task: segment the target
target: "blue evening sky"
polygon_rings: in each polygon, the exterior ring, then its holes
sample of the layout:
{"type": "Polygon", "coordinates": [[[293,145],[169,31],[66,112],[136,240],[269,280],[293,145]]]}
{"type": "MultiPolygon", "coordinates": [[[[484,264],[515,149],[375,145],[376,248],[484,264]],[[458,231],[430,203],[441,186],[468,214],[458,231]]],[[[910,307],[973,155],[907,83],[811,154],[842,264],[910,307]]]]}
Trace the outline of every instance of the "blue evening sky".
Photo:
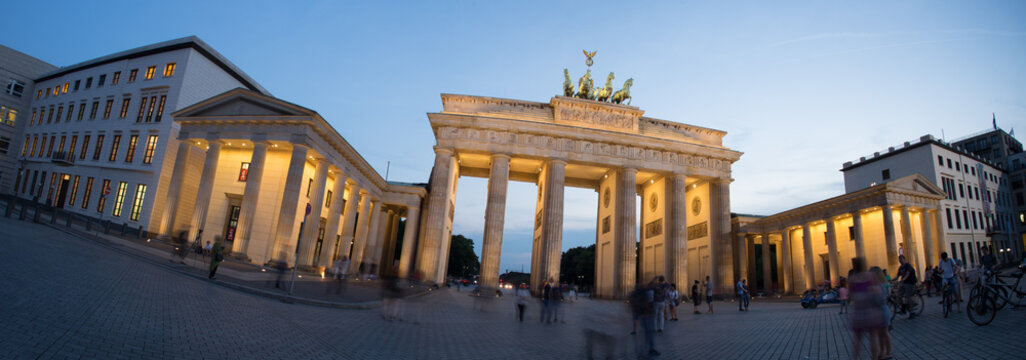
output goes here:
{"type": "MultiPolygon", "coordinates": [[[[198,35],[278,97],[319,111],[382,175],[391,160],[390,180],[426,183],[433,163],[433,137],[425,113],[441,111],[440,93],[471,94],[546,102],[561,91],[563,67],[576,79],[585,69],[582,49],[597,50],[593,72],[599,76],[615,71],[617,88],[626,78],[635,78],[632,104],[646,111],[646,116],[726,130],[725,145],[745,153],[734,166],[731,211],[767,215],[844,193],[840,164],[930,134],[951,139],[989,128],[993,112],[1000,128],[1026,130],[1026,1],[699,2],[425,1],[418,2],[268,1],[184,1],[164,2],[23,1],[6,4],[1,43],[61,67],[111,53],[184,36],[198,35]]],[[[536,187],[531,183],[510,183],[501,269],[528,269],[536,187]]],[[[589,189],[567,189],[563,249],[594,243],[596,194],[589,189]]],[[[473,239],[480,252],[487,179],[461,178],[458,188],[455,231],[473,239]]]]}

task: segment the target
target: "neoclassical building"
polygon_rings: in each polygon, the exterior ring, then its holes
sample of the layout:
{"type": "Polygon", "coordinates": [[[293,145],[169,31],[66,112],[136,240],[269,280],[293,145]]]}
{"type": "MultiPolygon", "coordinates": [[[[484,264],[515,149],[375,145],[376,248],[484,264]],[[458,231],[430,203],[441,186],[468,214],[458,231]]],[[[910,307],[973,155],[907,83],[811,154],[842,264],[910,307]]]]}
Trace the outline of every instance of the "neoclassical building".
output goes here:
{"type": "Polygon", "coordinates": [[[733,223],[737,247],[735,262],[738,278],[748,279],[750,287],[770,293],[799,293],[827,282],[835,286],[853,267],[852,260],[857,257],[865,258],[869,266],[881,266],[893,276],[897,275],[899,254],[903,254],[919,270],[936,265],[940,252],[944,251],[943,211],[940,203],[945,197],[945,192],[921,174],[914,174],[766,217],[736,216],[733,223]]]}
{"type": "Polygon", "coordinates": [[[545,103],[477,96],[442,94],[443,112],[428,114],[437,143],[424,220],[421,229],[416,268],[428,279],[443,280],[454,214],[457,178],[464,176],[489,178],[481,271],[482,284],[498,284],[507,183],[512,180],[538,184],[531,269],[531,285],[537,291],[546,280],[559,280],[565,186],[594,189],[600,196],[596,217],[596,296],[622,298],[635,287],[636,280],[646,281],[656,275],[667,275],[668,281],[683,284],[709,274],[718,286],[729,291],[733,278],[729,188],[732,163],[740,159],[741,153],[722,146],[723,131],[646,117],[640,108],[590,100],[558,96],[545,103]],[[636,218],[641,196],[640,229],[636,218]]]}

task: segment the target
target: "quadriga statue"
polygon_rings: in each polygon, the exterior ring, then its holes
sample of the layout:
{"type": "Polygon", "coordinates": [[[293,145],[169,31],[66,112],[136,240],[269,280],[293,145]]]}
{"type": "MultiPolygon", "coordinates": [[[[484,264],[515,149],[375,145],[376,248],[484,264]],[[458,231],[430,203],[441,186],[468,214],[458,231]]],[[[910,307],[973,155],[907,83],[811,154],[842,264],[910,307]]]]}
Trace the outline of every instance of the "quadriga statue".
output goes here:
{"type": "Polygon", "coordinates": [[[613,87],[612,82],[614,78],[614,73],[610,72],[608,76],[605,84],[602,88],[597,91],[596,100],[601,101],[608,101],[611,96],[613,92],[613,87]]]}
{"type": "Polygon", "coordinates": [[[574,86],[568,71],[565,67],[564,71],[564,75],[565,79],[563,85],[564,96],[568,97],[572,97],[574,94],[574,86]]]}
{"type": "Polygon", "coordinates": [[[613,93],[611,101],[614,103],[619,104],[623,103],[626,99],[627,103],[625,104],[629,105],[631,97],[630,94],[630,88],[633,84],[633,80],[634,79],[630,78],[624,82],[623,88],[613,93]]]}

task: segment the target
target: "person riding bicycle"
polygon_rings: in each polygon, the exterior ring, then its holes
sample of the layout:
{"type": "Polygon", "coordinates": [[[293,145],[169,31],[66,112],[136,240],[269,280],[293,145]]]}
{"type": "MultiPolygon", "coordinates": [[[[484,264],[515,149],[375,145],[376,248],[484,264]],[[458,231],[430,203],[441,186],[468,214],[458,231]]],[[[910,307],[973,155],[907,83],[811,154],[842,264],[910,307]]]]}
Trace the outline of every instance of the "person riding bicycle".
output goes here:
{"type": "Polygon", "coordinates": [[[997,260],[995,256],[991,253],[990,248],[986,246],[982,246],[980,250],[982,255],[981,258],[981,265],[984,271],[985,272],[992,271],[996,269],[997,265],[997,260]]]}
{"type": "Polygon", "coordinates": [[[914,318],[916,314],[914,309],[911,307],[915,304],[912,300],[917,282],[916,270],[911,264],[907,262],[905,256],[902,255],[898,257],[900,265],[898,272],[898,278],[900,282],[899,292],[899,296],[901,300],[900,308],[897,314],[903,314],[908,311],[910,319],[914,318]]]}
{"type": "MultiPolygon", "coordinates": [[[[956,280],[955,275],[958,270],[958,265],[953,259],[949,258],[947,252],[941,252],[941,259],[937,267],[941,273],[941,277],[942,281],[941,284],[942,287],[947,284],[951,284],[951,289],[955,294],[959,293],[958,281],[956,280]]],[[[943,298],[941,302],[943,304],[943,298]]]]}

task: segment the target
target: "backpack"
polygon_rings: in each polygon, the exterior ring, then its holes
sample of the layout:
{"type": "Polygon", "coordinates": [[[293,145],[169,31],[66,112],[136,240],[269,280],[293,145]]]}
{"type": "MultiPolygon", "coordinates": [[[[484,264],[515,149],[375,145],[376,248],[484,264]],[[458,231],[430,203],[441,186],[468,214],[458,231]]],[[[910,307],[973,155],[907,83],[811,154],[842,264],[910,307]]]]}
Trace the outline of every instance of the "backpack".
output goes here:
{"type": "Polygon", "coordinates": [[[219,262],[224,260],[223,254],[220,252],[216,252],[214,255],[214,260],[219,262]]]}
{"type": "Polygon", "coordinates": [[[631,309],[633,313],[638,314],[644,313],[646,309],[647,303],[646,295],[645,294],[645,290],[638,289],[633,291],[630,295],[629,300],[629,304],[631,309]]]}
{"type": "Polygon", "coordinates": [[[657,285],[654,291],[653,301],[656,302],[664,302],[666,299],[666,287],[664,286],[657,285]]]}

